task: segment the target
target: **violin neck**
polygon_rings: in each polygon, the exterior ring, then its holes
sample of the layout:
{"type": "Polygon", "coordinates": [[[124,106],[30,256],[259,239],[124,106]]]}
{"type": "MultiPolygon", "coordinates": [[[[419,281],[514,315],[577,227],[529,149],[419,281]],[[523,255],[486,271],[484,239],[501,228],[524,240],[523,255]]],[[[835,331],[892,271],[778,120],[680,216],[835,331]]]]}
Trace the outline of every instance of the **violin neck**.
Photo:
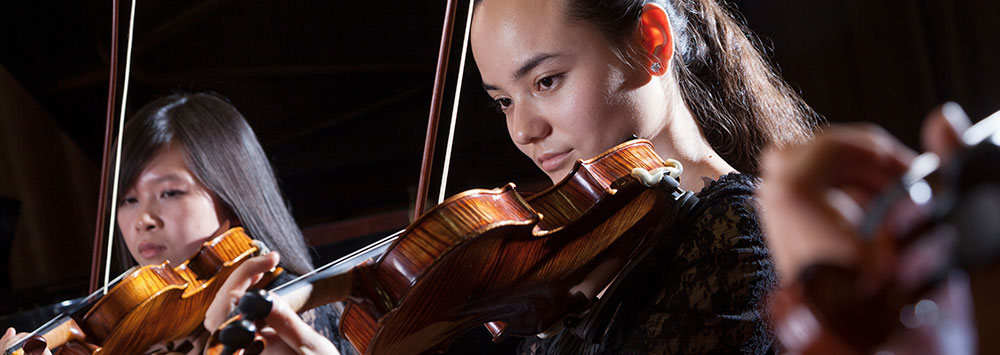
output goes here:
{"type": "MultiPolygon", "coordinates": [[[[67,315],[63,315],[51,321],[45,326],[35,331],[32,335],[41,335],[45,340],[47,348],[52,349],[63,345],[72,341],[85,342],[85,335],[79,325],[72,318],[67,315]]],[[[14,354],[18,354],[25,342],[30,336],[23,339],[4,351],[4,355],[14,354]]]]}
{"type": "Polygon", "coordinates": [[[374,263],[367,262],[348,270],[330,275],[326,273],[318,273],[306,278],[296,280],[294,285],[289,285],[273,291],[289,304],[296,313],[300,313],[325,304],[347,300],[357,295],[359,287],[366,287],[363,280],[369,279],[368,274],[372,272],[374,263]]]}
{"type": "Polygon", "coordinates": [[[279,286],[272,290],[290,304],[297,313],[305,311],[327,303],[338,302],[357,295],[357,290],[370,288],[370,283],[364,285],[363,280],[368,279],[374,264],[371,260],[383,254],[389,246],[405,230],[401,230],[376,242],[342,257],[296,279],[279,286]]]}

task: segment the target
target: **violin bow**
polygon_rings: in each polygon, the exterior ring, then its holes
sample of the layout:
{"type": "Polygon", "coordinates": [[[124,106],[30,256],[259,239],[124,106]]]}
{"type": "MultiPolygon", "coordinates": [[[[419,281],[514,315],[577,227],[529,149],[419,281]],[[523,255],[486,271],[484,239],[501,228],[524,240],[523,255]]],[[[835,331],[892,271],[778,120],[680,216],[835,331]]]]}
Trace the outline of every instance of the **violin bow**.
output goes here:
{"type": "Polygon", "coordinates": [[[449,172],[450,163],[457,120],[461,91],[463,86],[465,67],[467,60],[467,56],[472,18],[475,0],[470,0],[468,9],[461,54],[451,116],[448,138],[444,160],[442,175],[437,203],[438,204],[442,203],[446,196],[446,189],[449,172]]]}
{"type": "Polygon", "coordinates": [[[105,226],[104,211],[107,207],[107,194],[108,166],[110,158],[110,147],[113,130],[113,122],[117,84],[118,20],[119,0],[113,0],[112,19],[112,36],[110,51],[109,78],[109,85],[106,114],[106,125],[102,155],[101,175],[94,238],[91,269],[88,293],[94,292],[98,287],[101,261],[103,254],[103,231],[105,226]]]}
{"type": "Polygon", "coordinates": [[[113,0],[111,52],[109,70],[109,89],[107,106],[105,138],[102,157],[101,176],[96,223],[89,289],[89,293],[95,292],[100,284],[101,258],[105,259],[103,283],[105,290],[110,280],[110,267],[112,255],[114,230],[117,207],[118,182],[120,173],[122,130],[124,123],[129,84],[136,1],[131,1],[124,73],[121,104],[119,114],[116,151],[114,155],[114,172],[111,177],[111,193],[110,216],[105,220],[104,211],[108,208],[109,166],[111,162],[111,149],[114,126],[113,120],[117,95],[118,30],[120,0],[113,0]],[[104,240],[101,236],[107,231],[107,254],[104,253],[104,240]]]}
{"type": "MultiPolygon", "coordinates": [[[[447,0],[444,22],[436,72],[424,149],[420,176],[414,210],[414,221],[423,213],[428,194],[432,166],[444,89],[450,52],[457,4],[455,0],[447,0]]],[[[470,0],[469,5],[457,82],[454,99],[441,183],[439,192],[438,203],[444,200],[457,118],[459,100],[465,69],[471,21],[474,7],[474,0],[470,0]]]]}
{"type": "MultiPolygon", "coordinates": [[[[119,0],[113,0],[111,60],[109,74],[109,89],[106,120],[105,140],[103,152],[100,193],[99,198],[90,284],[90,292],[96,290],[99,284],[100,265],[104,247],[104,241],[101,237],[106,228],[108,249],[105,265],[105,284],[108,282],[114,229],[105,224],[104,211],[108,206],[107,194],[109,165],[111,160],[111,150],[115,101],[117,94],[117,69],[119,9],[119,0]]],[[[457,3],[453,0],[447,0],[446,9],[431,104],[415,207],[415,218],[423,213],[427,197],[445,84],[457,3]]],[[[111,201],[117,201],[117,190],[120,162],[121,132],[124,122],[131,60],[135,7],[135,0],[131,6],[121,109],[119,119],[118,141],[113,181],[111,201]]],[[[475,0],[470,0],[458,82],[454,102],[444,170],[439,201],[443,199],[451,153],[462,81],[467,53],[469,30],[475,0]]],[[[114,223],[117,204],[111,203],[109,223],[114,223]]]]}

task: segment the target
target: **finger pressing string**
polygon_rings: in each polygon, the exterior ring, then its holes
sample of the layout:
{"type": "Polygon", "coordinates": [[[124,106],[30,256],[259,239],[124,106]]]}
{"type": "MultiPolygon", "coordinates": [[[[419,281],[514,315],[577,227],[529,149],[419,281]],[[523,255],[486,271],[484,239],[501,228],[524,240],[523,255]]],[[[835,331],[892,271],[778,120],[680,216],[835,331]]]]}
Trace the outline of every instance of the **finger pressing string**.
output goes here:
{"type": "Polygon", "coordinates": [[[213,330],[218,328],[228,317],[237,301],[250,286],[256,283],[269,271],[277,267],[281,256],[277,253],[273,252],[260,256],[251,258],[235,269],[218,291],[217,295],[207,310],[203,324],[206,329],[213,330]]]}

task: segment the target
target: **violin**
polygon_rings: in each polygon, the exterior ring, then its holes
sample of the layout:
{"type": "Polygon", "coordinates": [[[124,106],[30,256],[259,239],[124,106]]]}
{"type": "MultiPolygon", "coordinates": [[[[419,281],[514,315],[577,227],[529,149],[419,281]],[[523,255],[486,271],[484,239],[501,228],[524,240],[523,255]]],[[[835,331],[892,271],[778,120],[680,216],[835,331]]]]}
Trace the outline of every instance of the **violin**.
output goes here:
{"type": "Polygon", "coordinates": [[[901,329],[916,327],[924,317],[920,310],[938,307],[924,298],[946,280],[948,274],[955,269],[972,270],[995,265],[1000,255],[1000,226],[995,222],[1000,200],[1000,111],[974,125],[962,134],[963,147],[946,165],[933,153],[926,153],[916,158],[898,182],[874,200],[858,232],[866,248],[858,265],[851,267],[816,264],[805,269],[796,282],[776,292],[771,305],[780,341],[791,348],[818,350],[824,348],[818,329],[826,329],[853,351],[859,353],[871,353],[901,329]],[[919,278],[899,277],[907,266],[900,266],[900,256],[922,245],[936,245],[936,255],[921,259],[919,278]]]}
{"type": "MultiPolygon", "coordinates": [[[[79,306],[73,308],[35,331],[31,335],[42,335],[49,350],[72,343],[73,353],[95,353],[126,354],[141,353],[153,345],[187,336],[201,326],[206,311],[218,290],[235,268],[251,257],[266,252],[266,246],[250,238],[240,226],[229,229],[205,242],[192,258],[173,268],[168,260],[159,265],[149,265],[133,269],[126,273],[104,294],[97,292],[79,306]]],[[[265,275],[259,284],[267,284],[282,272],[280,267],[265,275]]],[[[9,349],[4,354],[22,354],[23,340],[9,349]]]]}
{"type": "MultiPolygon", "coordinates": [[[[570,175],[549,189],[525,199],[515,191],[513,183],[493,190],[475,189],[452,196],[411,223],[375,262],[368,262],[332,276],[304,281],[309,287],[289,287],[277,292],[298,312],[326,303],[346,301],[339,331],[362,354],[425,353],[444,350],[453,339],[471,327],[489,322],[496,341],[508,336],[532,336],[558,327],[560,322],[596,324],[585,320],[601,318],[587,312],[601,299],[610,297],[616,283],[625,278],[622,271],[634,266],[671,219],[685,217],[697,201],[691,192],[684,192],[670,175],[646,182],[633,177],[651,170],[656,175],[680,166],[675,161],[665,162],[657,156],[648,140],[632,140],[615,147],[593,159],[577,161],[570,175]]],[[[256,321],[270,313],[270,304],[255,299],[260,293],[249,292],[238,304],[242,315],[229,319],[211,339],[205,353],[230,354],[251,346],[255,354],[263,348],[255,342],[256,321]]]]}

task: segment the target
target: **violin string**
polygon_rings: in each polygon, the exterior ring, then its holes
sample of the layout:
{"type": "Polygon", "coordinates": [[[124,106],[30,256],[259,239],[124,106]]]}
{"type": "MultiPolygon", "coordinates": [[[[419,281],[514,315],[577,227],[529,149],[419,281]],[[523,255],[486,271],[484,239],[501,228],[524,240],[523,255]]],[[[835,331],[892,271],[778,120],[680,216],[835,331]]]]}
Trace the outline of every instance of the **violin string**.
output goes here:
{"type": "Polygon", "coordinates": [[[378,241],[344,256],[334,261],[313,270],[279,286],[270,291],[280,294],[283,292],[294,290],[292,286],[298,284],[303,280],[310,278],[316,275],[325,274],[330,270],[337,270],[337,267],[349,262],[360,256],[365,256],[366,259],[373,256],[368,254],[381,255],[389,244],[398,238],[406,229],[402,229],[378,241]]]}
{"type": "Polygon", "coordinates": [[[16,350],[20,350],[28,339],[36,335],[45,333],[66,322],[62,321],[71,319],[68,314],[62,313],[40,326],[7,349],[5,349],[4,355],[11,355],[15,354],[16,350]]]}
{"type": "Polygon", "coordinates": [[[462,51],[460,58],[457,81],[449,130],[448,138],[444,160],[444,164],[438,199],[438,204],[442,203],[445,198],[448,177],[454,137],[455,133],[460,97],[465,69],[470,32],[470,27],[474,6],[474,0],[470,0],[465,28],[462,51]]]}
{"type": "Polygon", "coordinates": [[[112,185],[112,196],[110,205],[111,209],[109,219],[109,225],[107,237],[107,253],[105,265],[104,282],[104,293],[107,293],[107,289],[110,281],[110,270],[113,248],[113,240],[116,222],[116,215],[118,203],[118,188],[120,173],[122,142],[130,75],[130,66],[131,62],[136,0],[132,0],[130,12],[124,76],[122,98],[118,127],[114,174],[112,185]]]}

